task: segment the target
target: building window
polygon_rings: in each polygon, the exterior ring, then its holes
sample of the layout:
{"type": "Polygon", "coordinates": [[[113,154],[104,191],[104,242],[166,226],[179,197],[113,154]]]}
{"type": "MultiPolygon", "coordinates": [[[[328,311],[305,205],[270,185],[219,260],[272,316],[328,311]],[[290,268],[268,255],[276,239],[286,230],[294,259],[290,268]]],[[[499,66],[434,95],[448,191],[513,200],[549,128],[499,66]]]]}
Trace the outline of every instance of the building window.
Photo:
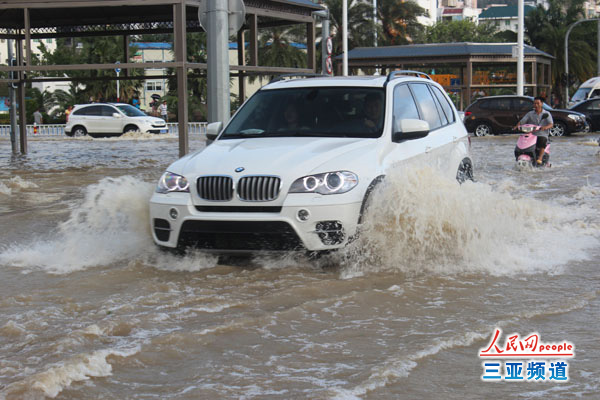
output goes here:
{"type": "Polygon", "coordinates": [[[146,82],[146,90],[153,91],[161,91],[162,89],[162,82],[158,81],[150,81],[146,82]]]}
{"type": "Polygon", "coordinates": [[[505,26],[510,26],[510,20],[506,20],[505,22],[505,26]]]}
{"type": "Polygon", "coordinates": [[[53,40],[51,39],[46,39],[46,43],[49,44],[51,44],[53,40]]]}
{"type": "Polygon", "coordinates": [[[38,39],[33,39],[34,44],[35,43],[39,43],[41,41],[38,39]]]}

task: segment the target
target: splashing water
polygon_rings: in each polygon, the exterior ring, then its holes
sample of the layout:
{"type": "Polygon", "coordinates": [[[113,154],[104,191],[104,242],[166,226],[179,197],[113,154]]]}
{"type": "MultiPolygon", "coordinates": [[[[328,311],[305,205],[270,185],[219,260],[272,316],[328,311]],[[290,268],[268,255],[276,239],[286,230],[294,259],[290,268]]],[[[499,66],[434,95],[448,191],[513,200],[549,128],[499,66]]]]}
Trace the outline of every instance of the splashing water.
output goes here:
{"type": "Polygon", "coordinates": [[[118,178],[104,178],[99,183],[86,187],[84,202],[73,209],[69,218],[59,226],[50,239],[39,238],[33,240],[32,244],[13,244],[0,253],[0,262],[27,268],[41,268],[53,273],[66,273],[98,265],[104,265],[127,258],[153,248],[148,220],[148,202],[154,186],[131,176],[123,176],[118,178]]]}
{"type": "Polygon", "coordinates": [[[560,272],[559,266],[570,260],[587,258],[583,250],[598,244],[597,225],[584,221],[586,208],[564,208],[530,198],[516,198],[505,192],[495,192],[489,185],[470,182],[460,185],[456,181],[442,177],[431,168],[403,170],[388,176],[385,182],[374,194],[358,239],[338,255],[343,265],[342,277],[348,278],[362,275],[366,272],[395,270],[406,273],[426,271],[443,274],[483,272],[499,275],[510,275],[523,272],[530,273],[542,271],[560,272]]]}

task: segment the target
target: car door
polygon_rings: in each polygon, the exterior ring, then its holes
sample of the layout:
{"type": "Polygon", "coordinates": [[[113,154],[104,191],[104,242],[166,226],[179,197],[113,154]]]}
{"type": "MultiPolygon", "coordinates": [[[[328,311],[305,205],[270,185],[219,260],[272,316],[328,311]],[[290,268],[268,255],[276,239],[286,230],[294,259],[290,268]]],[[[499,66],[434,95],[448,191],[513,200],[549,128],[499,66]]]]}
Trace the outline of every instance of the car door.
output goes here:
{"type": "Polygon", "coordinates": [[[600,99],[595,99],[597,100],[588,101],[586,105],[587,109],[581,111],[588,115],[590,119],[592,124],[591,129],[592,131],[596,131],[600,129],[600,99]]]}
{"type": "MultiPolygon", "coordinates": [[[[422,138],[414,139],[391,143],[390,151],[386,158],[387,165],[392,165],[397,168],[408,163],[414,164],[419,163],[426,164],[429,152],[432,150],[431,140],[428,136],[422,138]]],[[[394,87],[392,103],[392,135],[395,126],[402,120],[407,119],[424,119],[420,113],[413,92],[407,83],[403,83],[394,87]]]]}
{"type": "Polygon", "coordinates": [[[515,111],[515,122],[513,126],[517,124],[525,115],[533,109],[533,100],[526,98],[514,98],[512,107],[515,111]]]}
{"type": "Polygon", "coordinates": [[[102,133],[119,134],[123,132],[123,128],[122,123],[123,123],[123,119],[120,112],[115,108],[109,105],[101,105],[101,112],[102,116],[101,123],[102,124],[101,131],[102,133]],[[112,116],[118,113],[119,117],[112,116]]]}
{"type": "Polygon", "coordinates": [[[516,120],[515,111],[512,104],[512,99],[509,97],[501,97],[493,99],[492,104],[491,110],[492,114],[492,118],[496,123],[496,131],[502,133],[507,132],[511,132],[513,127],[516,125],[516,120]]]}

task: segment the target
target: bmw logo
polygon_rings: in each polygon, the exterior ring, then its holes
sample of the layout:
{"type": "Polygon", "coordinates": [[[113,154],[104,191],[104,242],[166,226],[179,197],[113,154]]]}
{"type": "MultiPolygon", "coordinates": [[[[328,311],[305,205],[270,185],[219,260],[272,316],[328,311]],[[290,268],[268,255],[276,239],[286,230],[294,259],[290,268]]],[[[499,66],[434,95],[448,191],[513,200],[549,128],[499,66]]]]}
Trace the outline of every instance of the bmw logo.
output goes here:
{"type": "Polygon", "coordinates": [[[235,169],[235,172],[239,173],[245,170],[245,168],[243,167],[239,167],[235,169]]]}

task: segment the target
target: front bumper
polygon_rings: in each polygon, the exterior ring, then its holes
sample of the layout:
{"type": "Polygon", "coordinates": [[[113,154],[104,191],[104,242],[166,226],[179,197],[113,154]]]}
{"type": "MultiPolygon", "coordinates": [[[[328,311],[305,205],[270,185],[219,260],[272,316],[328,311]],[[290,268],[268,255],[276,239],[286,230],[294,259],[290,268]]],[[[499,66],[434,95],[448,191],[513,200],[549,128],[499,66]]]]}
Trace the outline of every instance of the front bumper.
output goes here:
{"type": "MultiPolygon", "coordinates": [[[[226,253],[231,252],[277,251],[296,250],[321,251],[343,247],[356,231],[362,202],[353,202],[341,204],[319,204],[319,198],[312,195],[293,195],[293,201],[285,201],[281,207],[263,206],[264,203],[226,206],[218,203],[208,206],[191,204],[189,193],[177,193],[163,194],[155,193],[150,201],[150,216],[152,233],[155,243],[161,246],[173,248],[183,248],[191,246],[207,250],[226,253]],[[308,219],[302,222],[297,214],[301,210],[308,211],[308,219]]],[[[332,202],[330,197],[326,202],[332,202]]]]}

